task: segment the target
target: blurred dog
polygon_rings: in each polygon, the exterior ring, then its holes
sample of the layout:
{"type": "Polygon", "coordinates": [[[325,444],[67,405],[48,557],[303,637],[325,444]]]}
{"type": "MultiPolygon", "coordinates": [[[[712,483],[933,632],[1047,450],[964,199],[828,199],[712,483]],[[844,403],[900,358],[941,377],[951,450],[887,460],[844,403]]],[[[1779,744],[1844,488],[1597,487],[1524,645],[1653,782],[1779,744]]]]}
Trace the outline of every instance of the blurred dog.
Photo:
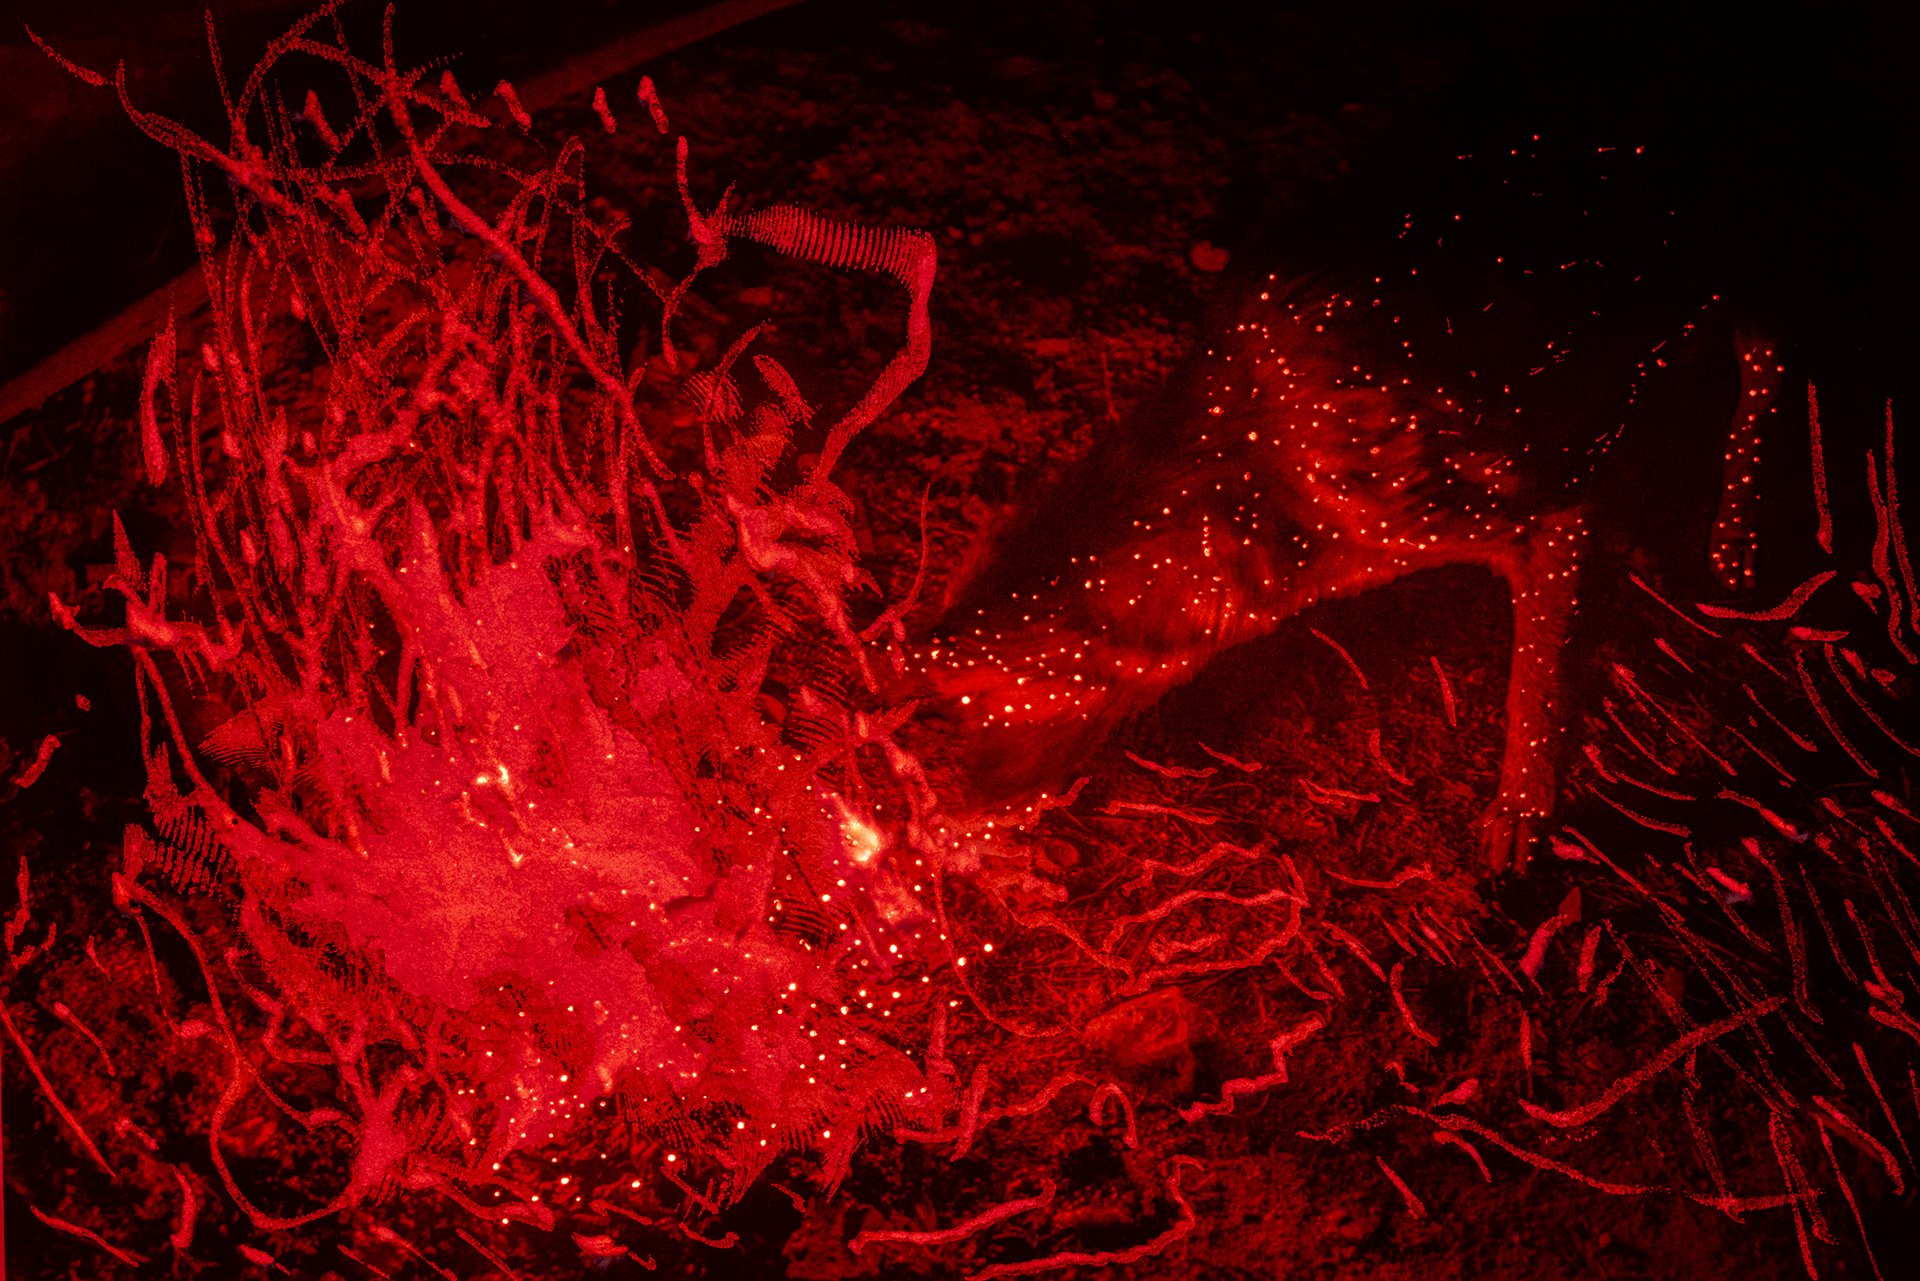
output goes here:
{"type": "MultiPolygon", "coordinates": [[[[1762,409],[1771,405],[1779,369],[1765,345],[1737,332],[1712,301],[1660,283],[1628,254],[1564,253],[1565,234],[1539,232],[1536,208],[1474,236],[1446,222],[1441,235],[1395,237],[1383,271],[1335,270],[1242,283],[1243,304],[1195,367],[1149,406],[1105,435],[1061,485],[1023,505],[955,593],[925,667],[947,714],[959,721],[968,744],[965,784],[975,805],[1014,803],[1054,786],[1118,723],[1197,675],[1222,651],[1265,635],[1303,610],[1440,566],[1477,565],[1499,576],[1512,596],[1513,636],[1502,769],[1479,831],[1491,867],[1519,867],[1554,813],[1566,716],[1562,658],[1575,608],[1594,488],[1587,481],[1627,430],[1646,434],[1641,466],[1700,471],[1719,453],[1730,480],[1712,524],[1715,577],[1734,590],[1750,576],[1751,463],[1762,409]]],[[[1590,210],[1574,208],[1564,218],[1591,241],[1590,210]]]]}

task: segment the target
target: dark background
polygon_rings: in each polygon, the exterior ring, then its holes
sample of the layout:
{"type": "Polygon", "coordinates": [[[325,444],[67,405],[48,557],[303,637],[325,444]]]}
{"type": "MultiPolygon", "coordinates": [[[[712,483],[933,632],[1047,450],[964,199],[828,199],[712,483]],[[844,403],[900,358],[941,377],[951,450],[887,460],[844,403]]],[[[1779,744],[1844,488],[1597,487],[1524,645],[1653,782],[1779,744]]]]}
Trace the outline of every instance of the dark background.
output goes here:
{"type": "MultiPolygon", "coordinates": [[[[1335,54],[1361,40],[1432,57],[1449,80],[1359,172],[1416,181],[1462,140],[1525,129],[1647,146],[1690,216],[1691,256],[1806,354],[1877,383],[1893,381],[1913,348],[1917,247],[1896,197],[1920,139],[1899,5],[1795,6],[1778,18],[1730,7],[1361,5],[1129,7],[1126,22],[1136,40],[1162,40],[1168,66],[1205,86],[1260,72],[1262,46],[1310,39],[1335,54]]],[[[9,0],[0,35],[0,378],[9,377],[189,265],[190,249],[171,156],[136,133],[110,94],[74,82],[28,42],[23,24],[74,59],[106,74],[124,56],[134,101],[212,130],[220,123],[199,5],[98,0],[9,0]]],[[[413,0],[396,10],[400,43],[457,54],[454,66],[523,77],[585,47],[696,6],[593,0],[534,5],[413,0]]],[[[230,73],[249,67],[265,40],[308,7],[285,0],[225,0],[212,6],[230,73]]],[[[1036,15],[1064,41],[1095,42],[1103,30],[1102,6],[1057,4],[1036,15]]],[[[812,0],[795,17],[824,36],[838,23],[866,25],[871,7],[812,0]]],[[[372,27],[379,5],[348,5],[348,23],[372,27]]],[[[1247,174],[1247,212],[1258,208],[1259,173],[1247,174]]]]}

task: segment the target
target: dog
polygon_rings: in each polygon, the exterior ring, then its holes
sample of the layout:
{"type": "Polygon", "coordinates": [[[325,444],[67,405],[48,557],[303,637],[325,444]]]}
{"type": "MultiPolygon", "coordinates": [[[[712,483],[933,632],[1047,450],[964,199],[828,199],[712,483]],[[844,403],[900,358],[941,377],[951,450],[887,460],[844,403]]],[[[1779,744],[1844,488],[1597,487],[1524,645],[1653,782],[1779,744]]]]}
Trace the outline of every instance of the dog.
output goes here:
{"type": "Polygon", "coordinates": [[[1721,454],[1728,481],[1712,525],[1715,577],[1736,591],[1753,572],[1748,521],[1759,409],[1776,399],[1780,368],[1766,344],[1738,330],[1713,303],[1658,283],[1627,255],[1557,257],[1565,237],[1462,237],[1449,225],[1438,237],[1396,236],[1386,269],[1270,274],[1242,286],[1244,300],[1187,373],[1129,421],[1105,434],[1064,481],[1026,504],[951,598],[923,667],[940,706],[965,736],[964,787],[973,806],[1016,804],[1054,786],[1118,724],[1201,673],[1214,658],[1317,606],[1444,566],[1476,566],[1499,577],[1512,600],[1513,635],[1500,777],[1478,827],[1488,867],[1518,870],[1553,820],[1568,721],[1563,659],[1591,540],[1592,476],[1628,431],[1687,440],[1721,454]]]}

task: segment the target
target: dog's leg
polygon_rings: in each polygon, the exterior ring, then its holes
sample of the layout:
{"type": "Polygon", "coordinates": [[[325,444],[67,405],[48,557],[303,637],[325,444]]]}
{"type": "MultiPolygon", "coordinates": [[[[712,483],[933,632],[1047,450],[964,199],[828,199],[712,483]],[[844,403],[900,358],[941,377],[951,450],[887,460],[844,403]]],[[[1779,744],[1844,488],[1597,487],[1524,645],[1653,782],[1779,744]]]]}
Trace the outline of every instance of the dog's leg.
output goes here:
{"type": "Polygon", "coordinates": [[[1514,616],[1513,645],[1506,711],[1506,737],[1498,793],[1480,821],[1481,848],[1493,869],[1523,870],[1531,848],[1550,822],[1558,792],[1561,739],[1566,730],[1561,699],[1561,659],[1575,609],[1578,566],[1585,534],[1584,516],[1576,510],[1540,517],[1511,555],[1495,566],[1509,582],[1514,616]]]}
{"type": "Polygon", "coordinates": [[[1729,426],[1724,453],[1722,487],[1709,550],[1710,566],[1718,584],[1732,594],[1752,589],[1757,539],[1757,512],[1762,454],[1769,428],[1777,421],[1782,367],[1772,343],[1763,334],[1743,326],[1736,329],[1735,342],[1740,371],[1739,400],[1729,426]]]}

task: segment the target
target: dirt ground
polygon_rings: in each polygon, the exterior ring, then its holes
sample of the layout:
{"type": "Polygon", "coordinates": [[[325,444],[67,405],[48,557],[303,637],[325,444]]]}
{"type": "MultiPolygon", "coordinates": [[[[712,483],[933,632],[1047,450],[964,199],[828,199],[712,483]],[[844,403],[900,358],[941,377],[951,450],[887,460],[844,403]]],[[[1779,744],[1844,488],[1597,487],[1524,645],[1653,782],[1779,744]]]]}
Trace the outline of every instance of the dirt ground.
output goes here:
{"type": "MultiPolygon", "coordinates": [[[[1689,858],[1645,840],[1578,778],[1566,821],[1657,886],[1638,895],[1591,859],[1544,857],[1525,878],[1486,879],[1473,858],[1473,822],[1497,774],[1509,622],[1492,578],[1447,570],[1321,609],[1226,657],[1096,752],[1082,802],[1036,827],[1025,863],[980,880],[956,907],[974,930],[1006,940],[950,1034],[993,1068],[987,1102],[1005,1111],[1076,1070],[1124,1082],[1137,1110],[1137,1146],[1074,1101],[996,1120],[964,1154],[877,1138],[837,1195],[807,1204],[766,1184],[700,1228],[731,1249],[663,1236],[648,1246],[661,1271],[687,1276],[954,1276],[1059,1250],[1124,1253],[1187,1222],[1167,1180],[1180,1165],[1192,1225],[1125,1268],[1140,1277],[1798,1276],[1809,1222],[1784,1206],[1727,1214],[1671,1187],[1763,1197],[1797,1190],[1770,1128],[1777,1096],[1832,1095],[1871,1143],[1831,1126],[1841,1153],[1816,1171],[1820,1275],[1874,1276],[1848,1208],[1856,1199],[1884,1277],[1920,1275],[1900,1226],[1912,1207],[1871,1150],[1920,1123],[1895,1028],[1815,966],[1811,1060],[1881,1063],[1892,1106],[1782,1051],[1693,1055],[1599,1120],[1518,1137],[1525,1108],[1574,1108],[1738,1004],[1671,931],[1689,858]],[[1137,993],[1117,992],[1045,924],[1096,921],[1140,859],[1189,859],[1221,839],[1292,860],[1325,949],[1137,993]],[[1286,1084],[1245,1096],[1230,1116],[1183,1119],[1178,1109],[1271,1069],[1270,1038],[1315,1013],[1330,982],[1340,1016],[1286,1057],[1286,1084]],[[941,1249],[846,1245],[860,1231],[940,1228],[1045,1188],[1050,1208],[941,1249]],[[1575,977],[1576,936],[1604,919],[1616,989],[1575,977]],[[1545,970],[1515,977],[1532,939],[1574,902],[1545,970]],[[1432,1120],[1446,1106],[1468,1109],[1515,1146],[1432,1120]],[[1172,779],[1141,761],[1219,768],[1172,779]]],[[[1821,158],[1791,152],[1811,129],[1787,74],[1799,65],[1829,94],[1818,121],[1875,109],[1836,92],[1868,38],[1855,32],[1795,51],[1751,34],[1592,16],[1587,37],[1480,16],[1281,10],[1244,20],[1153,5],[977,5],[941,14],[916,6],[822,2],[768,17],[645,67],[690,149],[692,189],[709,205],[730,182],[740,207],[792,202],[838,218],[927,229],[941,253],[930,370],[844,459],[864,560],[892,599],[915,577],[925,508],[927,601],[938,602],[1006,516],[1175,379],[1250,280],[1343,223],[1371,221],[1460,147],[1521,145],[1537,131],[1645,137],[1707,235],[1693,264],[1771,318],[1831,397],[1834,440],[1874,442],[1878,404],[1909,376],[1889,359],[1912,324],[1889,299],[1910,259],[1859,156],[1890,142],[1856,135],[1821,158]],[[1857,211],[1848,240],[1778,190],[1804,184],[1857,211]],[[1747,200],[1724,175],[1775,147],[1790,159],[1747,200]],[[1777,141],[1720,143],[1763,125],[1777,141]]],[[[114,511],[149,549],[180,538],[175,511],[140,479],[137,352],[0,430],[0,778],[18,779],[46,735],[60,740],[47,768],[0,809],[10,865],[31,866],[35,939],[57,920],[48,958],[118,931],[107,885],[125,824],[142,819],[130,676],[121,656],[87,649],[48,616],[49,591],[87,617],[103,611],[114,511]]],[[[1618,744],[1608,671],[1694,657],[1674,699],[1700,727],[1741,683],[1628,576],[1691,585],[1698,553],[1645,544],[1645,529],[1705,517],[1718,478],[1641,477],[1619,489],[1657,512],[1628,510],[1603,538],[1582,639],[1584,742],[1618,744]]],[[[767,319],[766,347],[818,389],[823,416],[868,382],[900,341],[899,303],[885,282],[746,257],[702,280],[684,334],[705,366],[743,327],[767,319]]],[[[7,1265],[21,1279],[121,1275],[99,1249],[36,1220],[31,1204],[156,1259],[167,1253],[172,1185],[86,1183],[65,1133],[6,1046],[7,1265]]],[[[268,1247],[295,1276],[365,1276],[337,1245],[395,1275],[431,1275],[377,1234],[396,1230],[458,1276],[487,1274],[433,1207],[401,1199],[333,1225],[262,1237],[206,1181],[199,1237],[171,1266],[181,1276],[245,1275],[239,1244],[268,1247]]],[[[589,180],[607,206],[634,212],[633,256],[672,275],[686,267],[670,145],[630,111],[610,139],[586,102],[542,116],[526,148],[592,136],[589,180]]],[[[93,1073],[89,1048],[49,1011],[108,999],[97,977],[42,963],[10,968],[6,1004],[56,1081],[93,1073]]],[[[1711,913],[1711,893],[1683,909],[1709,953],[1763,996],[1790,990],[1785,949],[1711,913]]],[[[524,1233],[495,1242],[518,1277],[639,1271],[524,1233]]],[[[153,1095],[201,1096],[193,1051],[132,1069],[153,1095]]],[[[1794,797],[1866,808],[1866,790],[1810,770],[1794,797]]],[[[910,739],[938,778],[954,767],[948,731],[928,722],[910,739]]],[[[133,1016],[101,1034],[124,1064],[158,1028],[133,1016]]],[[[1206,908],[1194,924],[1254,945],[1261,920],[1206,908]]],[[[185,230],[176,208],[156,197],[139,223],[156,244],[185,230]]],[[[1744,828],[1720,812],[1698,818],[1700,845],[1735,844],[1744,828]]],[[[1887,751],[1880,789],[1912,807],[1908,762],[1887,751]]],[[[1760,597],[1806,578],[1796,551],[1772,561],[1760,597]]],[[[1253,867],[1226,887],[1246,896],[1280,884],[1253,867]]],[[[1703,743],[1674,775],[1697,782],[1712,754],[1703,743]]],[[[1870,539],[1841,547],[1864,582],[1870,539]]],[[[1794,507],[1777,528],[1804,541],[1807,513],[1794,507]]],[[[253,1180],[305,1177],[261,1159],[253,1180]]]]}

